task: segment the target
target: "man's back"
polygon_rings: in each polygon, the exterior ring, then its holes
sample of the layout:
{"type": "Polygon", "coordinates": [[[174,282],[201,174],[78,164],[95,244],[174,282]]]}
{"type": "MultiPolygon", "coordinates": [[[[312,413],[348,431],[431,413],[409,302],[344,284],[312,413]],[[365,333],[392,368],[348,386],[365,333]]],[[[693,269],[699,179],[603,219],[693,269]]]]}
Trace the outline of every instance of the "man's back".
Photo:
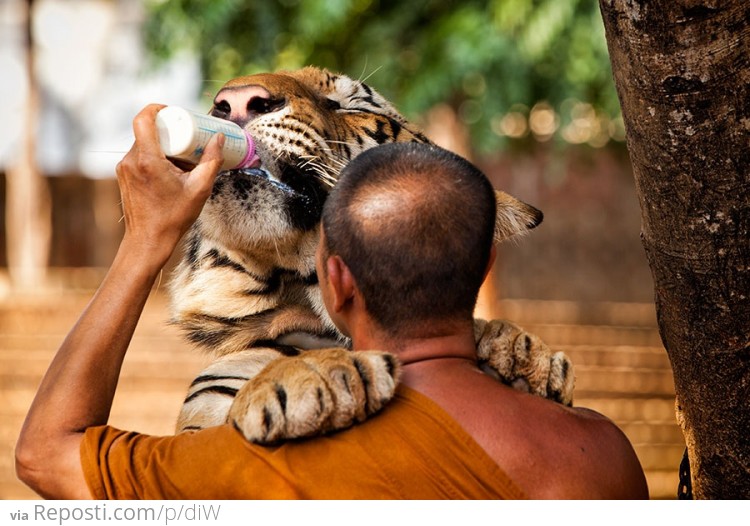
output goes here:
{"type": "Polygon", "coordinates": [[[520,487],[531,498],[569,499],[573,498],[596,499],[649,498],[646,481],[638,460],[628,440],[613,423],[598,413],[585,409],[567,407],[511,389],[483,374],[474,364],[459,358],[448,358],[414,363],[403,381],[407,385],[427,396],[453,417],[520,487]]]}

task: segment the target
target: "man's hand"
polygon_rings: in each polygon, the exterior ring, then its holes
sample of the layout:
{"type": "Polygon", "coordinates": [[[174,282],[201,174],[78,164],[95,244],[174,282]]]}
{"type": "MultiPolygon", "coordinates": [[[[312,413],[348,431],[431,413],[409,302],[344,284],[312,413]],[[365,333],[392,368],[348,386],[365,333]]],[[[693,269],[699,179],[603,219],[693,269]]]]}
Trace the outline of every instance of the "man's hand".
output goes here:
{"type": "Polygon", "coordinates": [[[155,121],[156,115],[163,105],[152,104],[143,109],[133,120],[135,142],[131,149],[117,166],[116,171],[122,197],[126,231],[123,243],[155,256],[159,256],[166,262],[182,236],[199,215],[206,200],[210,194],[216,176],[223,161],[222,148],[225,136],[218,134],[209,141],[199,164],[191,171],[184,171],[166,158],[160,146],[155,121]]]}
{"type": "Polygon", "coordinates": [[[123,200],[126,232],[115,259],[98,291],[57,352],[41,384],[28,414],[16,447],[16,468],[19,478],[41,495],[48,498],[90,498],[79,457],[81,442],[87,428],[107,423],[122,363],[137,323],[156,277],[184,233],[199,215],[222,163],[221,137],[212,137],[199,164],[191,171],[183,171],[166,159],[159,144],[155,121],[156,112],[164,106],[152,105],[145,108],[134,120],[135,144],[116,169],[123,200]]]}

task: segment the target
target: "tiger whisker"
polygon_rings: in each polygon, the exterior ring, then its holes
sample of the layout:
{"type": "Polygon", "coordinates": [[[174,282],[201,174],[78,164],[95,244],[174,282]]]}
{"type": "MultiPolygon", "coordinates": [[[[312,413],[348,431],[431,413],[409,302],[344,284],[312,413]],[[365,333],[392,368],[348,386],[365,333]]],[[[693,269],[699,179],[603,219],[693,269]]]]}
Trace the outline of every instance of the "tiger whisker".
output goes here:
{"type": "Polygon", "coordinates": [[[367,69],[369,59],[369,55],[365,55],[364,61],[365,60],[362,71],[359,76],[357,80],[361,82],[363,77],[364,76],[367,69]]]}
{"type": "Polygon", "coordinates": [[[329,167],[327,165],[319,163],[319,156],[310,155],[306,156],[299,156],[306,161],[300,167],[310,167],[313,169],[316,176],[320,181],[330,187],[334,186],[337,180],[329,171],[329,167]]]}
{"type": "Polygon", "coordinates": [[[383,66],[381,65],[375,69],[368,75],[365,77],[360,79],[360,82],[364,83],[371,77],[381,69],[382,69],[383,66]]]}
{"type": "Polygon", "coordinates": [[[320,161],[320,157],[316,155],[301,155],[299,159],[307,159],[303,166],[307,166],[308,165],[319,168],[328,172],[328,166],[324,163],[318,162],[320,161]]]}

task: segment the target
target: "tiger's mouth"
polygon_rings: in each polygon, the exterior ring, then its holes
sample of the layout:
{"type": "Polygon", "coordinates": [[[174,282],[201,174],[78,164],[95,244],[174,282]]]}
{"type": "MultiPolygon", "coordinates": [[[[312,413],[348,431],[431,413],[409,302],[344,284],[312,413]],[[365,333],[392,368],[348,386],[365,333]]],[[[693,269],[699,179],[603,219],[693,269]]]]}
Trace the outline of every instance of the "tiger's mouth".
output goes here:
{"type": "Polygon", "coordinates": [[[289,185],[276,177],[261,165],[261,166],[247,168],[235,169],[222,172],[218,175],[228,177],[235,177],[256,178],[265,181],[277,189],[287,194],[300,196],[300,193],[289,185]]]}
{"type": "Polygon", "coordinates": [[[214,194],[232,195],[235,200],[249,204],[260,196],[259,192],[279,197],[277,212],[288,219],[295,228],[307,230],[315,227],[320,218],[323,206],[328,194],[328,189],[307,165],[282,162],[278,166],[279,176],[275,175],[260,163],[251,167],[220,172],[213,190],[214,194]]]}

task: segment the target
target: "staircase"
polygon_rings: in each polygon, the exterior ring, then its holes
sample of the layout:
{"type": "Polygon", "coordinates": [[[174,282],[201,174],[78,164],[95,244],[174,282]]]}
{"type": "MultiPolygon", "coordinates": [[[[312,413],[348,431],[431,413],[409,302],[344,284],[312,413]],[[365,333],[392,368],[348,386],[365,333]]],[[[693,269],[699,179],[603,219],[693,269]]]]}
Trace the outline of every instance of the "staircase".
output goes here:
{"type": "MultiPolygon", "coordinates": [[[[672,377],[668,361],[656,332],[653,305],[615,304],[582,305],[573,303],[506,300],[498,304],[503,317],[513,320],[540,336],[554,349],[566,352],[575,362],[577,376],[575,404],[595,409],[614,420],[631,440],[646,472],[652,498],[675,498],[677,483],[677,470],[685,445],[674,418],[672,377]]],[[[57,293],[31,297],[0,297],[0,499],[28,499],[37,497],[15,478],[13,451],[23,419],[43,375],[55,351],[91,296],[91,291],[61,290],[57,293]]],[[[167,314],[164,294],[157,292],[151,296],[126,358],[110,421],[114,426],[154,434],[170,434],[189,382],[208,361],[181,340],[175,328],[166,325],[167,314]]]]}

